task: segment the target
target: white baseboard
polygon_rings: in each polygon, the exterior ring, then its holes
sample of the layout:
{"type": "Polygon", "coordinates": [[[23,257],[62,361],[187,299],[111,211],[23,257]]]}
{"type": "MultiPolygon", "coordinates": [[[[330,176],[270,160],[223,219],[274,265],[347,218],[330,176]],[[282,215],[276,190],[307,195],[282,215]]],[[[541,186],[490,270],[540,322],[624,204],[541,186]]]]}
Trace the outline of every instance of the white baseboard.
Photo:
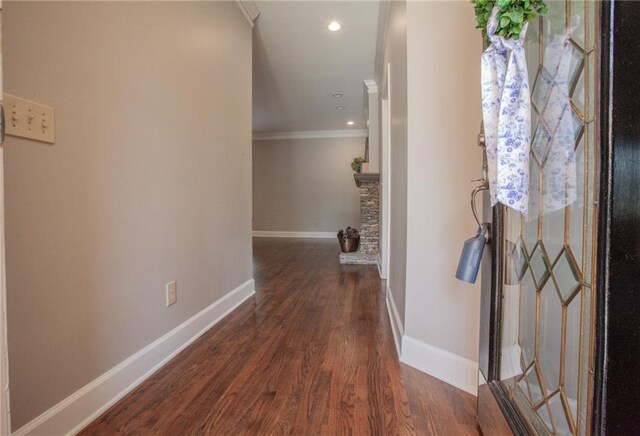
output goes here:
{"type": "Polygon", "coordinates": [[[252,136],[253,141],[275,140],[294,139],[304,139],[327,138],[351,138],[355,137],[360,138],[364,138],[368,136],[368,129],[349,129],[347,130],[331,130],[309,131],[292,131],[270,132],[254,132],[252,136]]]}
{"type": "Polygon", "coordinates": [[[337,239],[337,232],[310,232],[288,231],[259,231],[253,230],[253,237],[266,237],[289,238],[318,238],[337,239]]]}
{"type": "Polygon", "coordinates": [[[395,304],[391,290],[389,286],[387,286],[386,291],[386,304],[392,330],[393,337],[399,359],[402,355],[402,338],[404,335],[404,331],[402,323],[395,304]]]}
{"type": "Polygon", "coordinates": [[[226,295],[108,371],[97,378],[13,433],[14,436],[33,435],[75,435],[164,365],[181,351],[230,313],[255,293],[254,279],[251,279],[237,287],[226,295]]]}
{"type": "Polygon", "coordinates": [[[477,362],[471,360],[423,342],[409,336],[404,335],[402,339],[402,347],[401,362],[420,370],[458,388],[477,396],[478,368],[477,362]]]}

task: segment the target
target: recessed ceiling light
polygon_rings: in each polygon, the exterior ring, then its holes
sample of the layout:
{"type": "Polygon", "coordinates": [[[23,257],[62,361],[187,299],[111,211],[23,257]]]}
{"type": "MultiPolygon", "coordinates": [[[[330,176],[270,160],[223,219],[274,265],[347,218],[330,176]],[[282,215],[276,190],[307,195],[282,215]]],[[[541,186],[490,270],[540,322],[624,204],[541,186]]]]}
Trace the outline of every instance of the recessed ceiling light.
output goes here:
{"type": "Polygon", "coordinates": [[[350,125],[354,125],[354,122],[353,121],[349,121],[348,120],[347,125],[352,126],[350,125]]]}
{"type": "Polygon", "coordinates": [[[343,96],[343,94],[341,93],[336,93],[332,94],[332,97],[337,98],[342,98],[343,96]]]}
{"type": "Polygon", "coordinates": [[[332,21],[328,26],[328,29],[331,31],[335,32],[340,30],[342,26],[341,25],[341,24],[336,21],[332,21]]]}
{"type": "Polygon", "coordinates": [[[345,108],[345,106],[337,106],[336,109],[339,110],[344,110],[345,108]]]}

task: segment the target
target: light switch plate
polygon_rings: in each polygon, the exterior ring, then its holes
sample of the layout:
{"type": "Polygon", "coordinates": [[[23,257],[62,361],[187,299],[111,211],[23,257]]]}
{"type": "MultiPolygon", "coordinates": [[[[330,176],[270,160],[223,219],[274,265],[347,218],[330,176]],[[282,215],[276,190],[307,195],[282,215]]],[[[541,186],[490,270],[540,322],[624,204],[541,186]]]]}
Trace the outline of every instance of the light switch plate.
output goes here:
{"type": "Polygon", "coordinates": [[[177,285],[176,281],[172,281],[166,284],[166,305],[167,307],[176,303],[177,301],[177,285]]]}
{"type": "Polygon", "coordinates": [[[15,136],[53,144],[55,140],[54,115],[54,109],[50,107],[34,102],[6,93],[4,93],[5,131],[7,135],[15,136]]]}

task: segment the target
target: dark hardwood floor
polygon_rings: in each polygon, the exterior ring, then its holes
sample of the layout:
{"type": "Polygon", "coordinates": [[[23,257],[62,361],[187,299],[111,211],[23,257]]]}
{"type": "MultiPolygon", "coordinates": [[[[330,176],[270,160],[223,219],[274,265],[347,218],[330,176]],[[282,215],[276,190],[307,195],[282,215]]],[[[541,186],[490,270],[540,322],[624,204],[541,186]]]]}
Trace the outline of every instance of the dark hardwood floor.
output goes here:
{"type": "Polygon", "coordinates": [[[202,434],[221,435],[261,435],[265,434],[324,435],[477,435],[475,397],[398,362],[384,299],[384,290],[375,266],[339,266],[337,241],[255,238],[254,243],[254,271],[257,294],[214,327],[84,430],[82,434],[143,434],[166,435],[202,434]]]}

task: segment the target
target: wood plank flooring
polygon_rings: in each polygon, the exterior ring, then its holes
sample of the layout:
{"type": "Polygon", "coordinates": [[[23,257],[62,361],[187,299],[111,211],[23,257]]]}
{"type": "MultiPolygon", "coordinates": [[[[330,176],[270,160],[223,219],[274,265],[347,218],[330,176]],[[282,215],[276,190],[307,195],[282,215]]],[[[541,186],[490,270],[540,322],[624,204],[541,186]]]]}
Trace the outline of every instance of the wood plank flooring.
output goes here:
{"type": "Polygon", "coordinates": [[[376,266],[339,266],[336,240],[320,240],[255,238],[254,243],[254,272],[257,294],[245,303],[85,429],[83,435],[125,434],[130,435],[266,435],[274,434],[315,435],[478,435],[474,397],[398,362],[384,299],[383,282],[379,280],[376,266]]]}

